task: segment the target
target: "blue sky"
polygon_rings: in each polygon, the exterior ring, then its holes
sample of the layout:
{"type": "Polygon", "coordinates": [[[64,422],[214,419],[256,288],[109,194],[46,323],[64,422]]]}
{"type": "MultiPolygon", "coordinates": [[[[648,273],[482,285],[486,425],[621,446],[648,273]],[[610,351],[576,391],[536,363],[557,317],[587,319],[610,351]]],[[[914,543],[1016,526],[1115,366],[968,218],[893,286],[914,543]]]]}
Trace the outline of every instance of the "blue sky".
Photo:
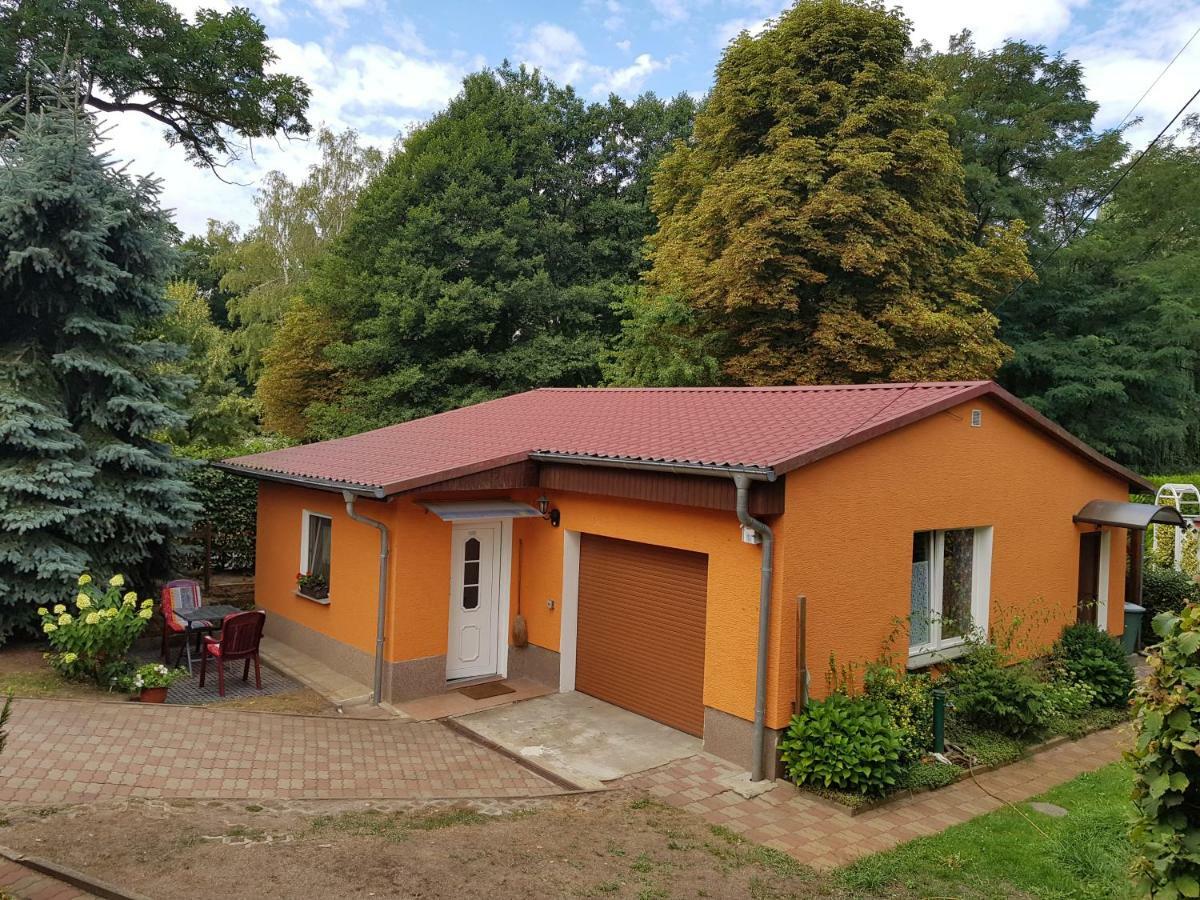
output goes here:
{"type": "MultiPolygon", "coordinates": [[[[554,2],[475,0],[239,0],[264,20],[281,69],[305,77],[313,91],[310,120],[337,128],[354,127],[371,143],[384,147],[445,104],[467,72],[507,60],[535,65],[594,100],[612,91],[630,97],[648,89],[664,96],[686,91],[701,96],[711,84],[713,68],[726,42],[742,28],[755,31],[787,5],[777,0],[561,0],[554,2]]],[[[1116,124],[1200,24],[1200,0],[988,0],[910,0],[899,4],[914,24],[914,37],[942,47],[949,35],[969,27],[980,46],[993,46],[1009,37],[1034,41],[1082,60],[1091,96],[1101,104],[1100,124],[1116,124]]],[[[185,232],[202,231],[208,218],[232,220],[247,228],[254,223],[254,187],[271,168],[300,178],[317,154],[307,141],[260,141],[224,175],[237,184],[224,184],[211,173],[189,165],[178,150],[166,147],[152,124],[128,115],[113,118],[112,148],[135,172],[156,174],[164,182],[164,202],[185,232]]],[[[1135,142],[1148,140],[1200,83],[1199,37],[1137,109],[1146,122],[1130,134],[1135,142]]],[[[200,8],[228,9],[230,0],[171,0],[189,17],[200,8]]]]}

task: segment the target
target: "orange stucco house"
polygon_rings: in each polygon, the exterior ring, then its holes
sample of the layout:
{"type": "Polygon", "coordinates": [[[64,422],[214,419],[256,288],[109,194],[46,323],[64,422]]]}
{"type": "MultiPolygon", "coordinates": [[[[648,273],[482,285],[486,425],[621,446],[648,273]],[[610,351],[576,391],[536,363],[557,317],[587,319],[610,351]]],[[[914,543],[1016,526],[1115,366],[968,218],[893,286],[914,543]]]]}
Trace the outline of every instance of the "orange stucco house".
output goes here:
{"type": "Polygon", "coordinates": [[[826,387],[538,390],[350,437],[228,460],[221,467],[260,480],[256,601],[268,614],[268,633],[369,684],[390,702],[428,695],[473,680],[521,676],[584,692],[702,737],[707,750],[761,772],[805,682],[820,697],[831,657],[839,667],[866,664],[890,646],[915,669],[960,652],[967,632],[1001,629],[1022,615],[1031,652],[1052,642],[1064,624],[1083,617],[1112,632],[1122,631],[1127,545],[1156,509],[1127,504],[1130,492],[1150,489],[1142,478],[1093,450],[990,381],[826,387]]]}

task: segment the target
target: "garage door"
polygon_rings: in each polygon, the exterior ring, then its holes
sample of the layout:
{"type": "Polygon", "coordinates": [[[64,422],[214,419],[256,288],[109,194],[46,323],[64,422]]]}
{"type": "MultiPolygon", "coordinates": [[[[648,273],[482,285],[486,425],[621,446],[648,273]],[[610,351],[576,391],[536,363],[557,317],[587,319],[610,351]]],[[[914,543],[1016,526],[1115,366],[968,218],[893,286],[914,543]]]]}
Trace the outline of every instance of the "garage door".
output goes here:
{"type": "Polygon", "coordinates": [[[581,536],[580,557],[576,689],[691,734],[701,735],[703,728],[703,676],[707,570],[707,555],[585,534],[581,536]]]}

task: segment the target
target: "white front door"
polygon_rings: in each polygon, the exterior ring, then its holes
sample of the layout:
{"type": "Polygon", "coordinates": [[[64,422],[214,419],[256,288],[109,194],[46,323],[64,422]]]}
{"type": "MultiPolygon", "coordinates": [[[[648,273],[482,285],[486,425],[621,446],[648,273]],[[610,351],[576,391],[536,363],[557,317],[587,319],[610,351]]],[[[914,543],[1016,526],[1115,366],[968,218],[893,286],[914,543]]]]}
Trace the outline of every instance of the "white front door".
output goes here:
{"type": "Polygon", "coordinates": [[[485,676],[497,673],[499,623],[502,526],[498,523],[454,526],[453,533],[451,586],[447,667],[447,680],[485,676]]]}

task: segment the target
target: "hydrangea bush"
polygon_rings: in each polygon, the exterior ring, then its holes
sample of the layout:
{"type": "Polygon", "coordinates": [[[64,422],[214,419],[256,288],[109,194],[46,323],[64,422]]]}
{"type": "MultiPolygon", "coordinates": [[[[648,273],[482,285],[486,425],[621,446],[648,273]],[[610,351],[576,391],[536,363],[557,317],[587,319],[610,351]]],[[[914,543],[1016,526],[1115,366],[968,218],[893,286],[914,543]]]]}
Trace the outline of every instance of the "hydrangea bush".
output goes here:
{"type": "Polygon", "coordinates": [[[50,664],[65,677],[105,684],[124,673],[127,666],[126,657],[135,639],[142,633],[153,613],[153,600],[139,600],[134,591],[121,591],[126,582],[121,574],[114,575],[103,588],[96,584],[90,574],[84,573],[78,578],[78,591],[70,608],[64,603],[38,609],[43,631],[53,650],[48,656],[50,664]]]}

